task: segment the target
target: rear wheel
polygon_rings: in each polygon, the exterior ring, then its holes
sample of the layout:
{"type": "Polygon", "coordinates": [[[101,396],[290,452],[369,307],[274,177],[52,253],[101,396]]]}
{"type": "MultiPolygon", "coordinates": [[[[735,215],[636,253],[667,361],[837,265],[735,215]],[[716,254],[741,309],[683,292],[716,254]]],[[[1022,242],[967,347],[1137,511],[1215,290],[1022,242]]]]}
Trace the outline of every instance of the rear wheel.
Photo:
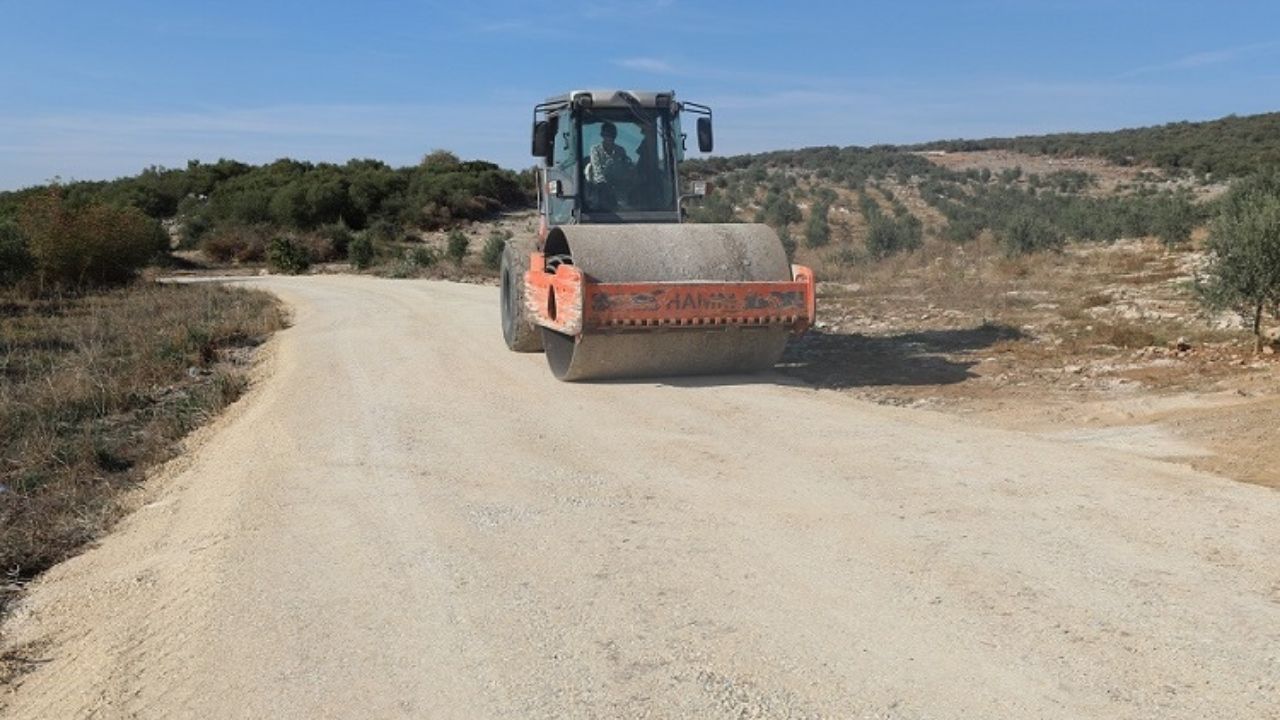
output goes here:
{"type": "Polygon", "coordinates": [[[525,286],[524,275],[528,268],[532,245],[526,242],[508,241],[502,253],[500,267],[501,289],[501,321],[504,340],[509,349],[516,352],[541,352],[543,348],[539,327],[533,323],[531,314],[525,303],[525,286]]]}

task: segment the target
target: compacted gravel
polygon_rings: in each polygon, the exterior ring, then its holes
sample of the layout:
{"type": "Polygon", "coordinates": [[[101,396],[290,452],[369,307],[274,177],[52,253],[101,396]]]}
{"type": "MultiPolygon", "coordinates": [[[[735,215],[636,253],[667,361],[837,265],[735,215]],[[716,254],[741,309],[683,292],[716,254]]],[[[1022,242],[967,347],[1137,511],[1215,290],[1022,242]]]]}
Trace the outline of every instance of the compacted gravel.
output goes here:
{"type": "Polygon", "coordinates": [[[16,718],[810,718],[1278,718],[1280,709],[1280,494],[1118,451],[976,425],[959,417],[873,405],[838,392],[810,390],[775,375],[580,385],[553,381],[541,356],[507,353],[500,338],[496,288],[437,282],[319,276],[240,280],[278,293],[291,307],[294,324],[270,342],[254,390],[194,440],[192,452],[163,468],[143,491],[142,507],[98,546],[48,573],[19,605],[5,627],[6,642],[39,662],[0,695],[1,715],[16,718]]]}

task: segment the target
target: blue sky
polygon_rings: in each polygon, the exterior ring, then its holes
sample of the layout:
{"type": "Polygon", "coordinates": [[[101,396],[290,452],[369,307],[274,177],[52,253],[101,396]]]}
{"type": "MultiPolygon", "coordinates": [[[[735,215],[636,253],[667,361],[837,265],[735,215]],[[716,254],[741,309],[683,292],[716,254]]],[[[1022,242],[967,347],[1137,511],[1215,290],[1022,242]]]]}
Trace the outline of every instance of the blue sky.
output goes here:
{"type": "Polygon", "coordinates": [[[148,165],[183,166],[188,159],[263,162],[285,156],[316,161],[371,157],[404,166],[436,147],[515,168],[528,166],[530,106],[539,99],[574,88],[609,86],[676,90],[679,96],[714,106],[719,155],[818,145],[862,145],[1073,130],[1096,130],[1280,110],[1280,2],[1091,2],[735,2],[672,0],[521,2],[327,2],[244,2],[0,0],[0,189],[11,189],[52,179],[101,179],[134,174],[148,165]]]}

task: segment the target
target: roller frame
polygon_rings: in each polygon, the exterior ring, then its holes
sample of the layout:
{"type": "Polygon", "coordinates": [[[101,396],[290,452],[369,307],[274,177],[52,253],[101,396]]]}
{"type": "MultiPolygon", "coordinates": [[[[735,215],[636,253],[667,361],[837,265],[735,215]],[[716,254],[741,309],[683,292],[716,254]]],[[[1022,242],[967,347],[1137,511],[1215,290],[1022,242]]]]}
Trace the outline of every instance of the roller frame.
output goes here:
{"type": "Polygon", "coordinates": [[[812,325],[816,316],[815,276],[807,266],[791,265],[792,281],[676,281],[654,282],[596,282],[571,263],[558,265],[553,273],[546,272],[546,255],[536,251],[531,254],[529,269],[525,275],[527,306],[536,324],[567,336],[650,329],[785,326],[798,335],[812,325]]]}

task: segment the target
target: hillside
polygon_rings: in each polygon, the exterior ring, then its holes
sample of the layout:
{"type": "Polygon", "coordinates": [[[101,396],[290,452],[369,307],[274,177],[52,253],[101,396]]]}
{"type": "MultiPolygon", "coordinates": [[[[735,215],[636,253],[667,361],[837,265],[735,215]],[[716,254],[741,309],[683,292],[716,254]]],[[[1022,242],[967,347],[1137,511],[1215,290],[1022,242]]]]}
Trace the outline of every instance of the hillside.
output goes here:
{"type": "Polygon", "coordinates": [[[948,151],[1005,150],[1062,157],[1091,156],[1100,157],[1121,165],[1148,165],[1175,172],[1189,172],[1222,178],[1245,175],[1280,163],[1280,112],[1247,116],[1230,116],[1206,122],[1174,122],[1158,126],[1089,133],[1066,133],[1008,138],[937,141],[907,148],[911,150],[944,150],[948,151]]]}
{"type": "MultiPolygon", "coordinates": [[[[710,180],[721,191],[690,213],[694,219],[704,221],[752,220],[769,223],[785,236],[819,249],[836,240],[851,241],[856,250],[878,257],[918,247],[926,235],[965,243],[987,230],[1012,254],[1059,247],[1068,240],[1111,241],[1124,237],[1158,236],[1174,245],[1189,238],[1191,229],[1212,211],[1205,202],[1218,194],[1229,180],[1280,164],[1280,112],[1197,123],[1182,122],[1153,127],[1104,132],[934,142],[915,146],[817,147],[690,161],[684,168],[689,177],[710,180]]],[[[838,264],[853,257],[845,251],[832,259],[838,264]]]]}
{"type": "Polygon", "coordinates": [[[774,226],[798,262],[814,268],[820,280],[820,326],[792,345],[785,371],[818,386],[840,388],[876,402],[957,412],[1013,428],[1044,430],[1075,426],[1082,438],[1123,445],[1244,480],[1274,485],[1277,461],[1271,430],[1280,419],[1280,400],[1274,392],[1279,344],[1256,356],[1238,314],[1206,310],[1196,289],[1207,263],[1206,238],[1224,193],[1237,178],[1201,174],[1136,159],[1173,131],[1183,140],[1173,148],[1200,148],[1218,158],[1236,158],[1231,175],[1264,171],[1266,153],[1252,150],[1280,140],[1248,138],[1242,127],[1275,122],[1275,115],[1084,136],[1078,145],[1053,144],[1060,136],[911,147],[819,147],[694,161],[684,167],[690,178],[710,180],[714,193],[689,210],[691,219],[705,222],[758,221],[774,226]],[[1109,147],[1125,155],[1119,163],[1101,156],[1109,147]]]}

